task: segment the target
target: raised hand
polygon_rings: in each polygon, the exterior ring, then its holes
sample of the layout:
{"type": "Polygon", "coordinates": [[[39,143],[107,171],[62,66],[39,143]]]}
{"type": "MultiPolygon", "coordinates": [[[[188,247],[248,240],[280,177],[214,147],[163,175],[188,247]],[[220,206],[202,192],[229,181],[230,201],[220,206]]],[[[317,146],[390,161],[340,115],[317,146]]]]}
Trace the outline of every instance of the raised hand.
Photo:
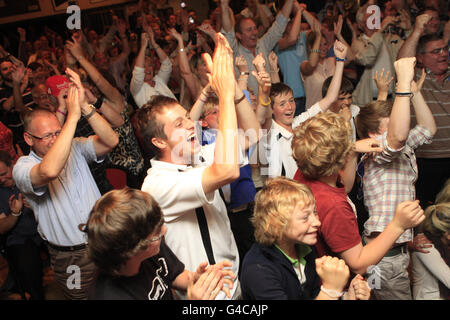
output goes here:
{"type": "Polygon", "coordinates": [[[17,65],[13,64],[13,70],[11,74],[12,79],[14,83],[20,84],[22,81],[24,77],[26,72],[26,68],[22,65],[17,65]]]}
{"type": "Polygon", "coordinates": [[[174,28],[170,28],[169,30],[169,34],[176,40],[179,42],[177,43],[183,42],[183,39],[181,34],[177,32],[178,31],[174,28]]]}
{"type": "Polygon", "coordinates": [[[348,47],[340,41],[336,40],[334,44],[334,52],[336,57],[340,59],[345,59],[345,58],[347,54],[348,47]]]}
{"type": "Polygon", "coordinates": [[[241,56],[237,56],[235,60],[235,64],[239,71],[242,72],[249,72],[249,67],[243,55],[239,55],[241,56]]]}
{"type": "Polygon", "coordinates": [[[404,30],[410,30],[412,27],[411,23],[411,19],[410,14],[404,9],[402,9],[399,11],[400,15],[400,20],[399,27],[403,29],[404,30]]]}
{"type": "Polygon", "coordinates": [[[418,81],[412,81],[411,84],[411,92],[415,94],[419,92],[421,92],[420,91],[422,87],[426,77],[426,73],[425,69],[422,69],[422,73],[418,81]]]}
{"type": "Polygon", "coordinates": [[[211,25],[207,23],[204,23],[198,27],[199,30],[203,32],[209,36],[214,40],[215,40],[215,35],[216,31],[214,29],[211,25]]]}
{"type": "Polygon", "coordinates": [[[262,53],[259,53],[253,60],[252,62],[255,67],[258,73],[259,72],[265,71],[265,68],[266,62],[263,56],[262,57],[262,53]]]}
{"type": "Polygon", "coordinates": [[[337,36],[335,37],[339,37],[341,34],[343,23],[343,16],[339,14],[338,21],[333,23],[334,25],[334,34],[337,36]]]}
{"type": "Polygon", "coordinates": [[[270,67],[271,70],[277,70],[278,68],[278,55],[273,51],[271,51],[268,56],[268,60],[270,67]]]}
{"type": "Polygon", "coordinates": [[[147,47],[149,43],[149,37],[147,33],[146,32],[142,32],[144,33],[141,33],[141,48],[147,48],[147,47]]]}
{"type": "Polygon", "coordinates": [[[394,67],[396,72],[397,80],[397,90],[400,92],[408,92],[411,87],[411,83],[414,78],[414,69],[416,61],[416,57],[408,57],[406,58],[402,58],[394,62],[394,67]]]}
{"type": "Polygon", "coordinates": [[[217,42],[214,54],[212,60],[209,54],[203,54],[204,61],[209,71],[208,78],[212,88],[220,98],[220,97],[232,94],[234,95],[236,82],[235,80],[233,62],[233,55],[232,50],[224,36],[220,33],[216,33],[217,42]]]}
{"type": "Polygon", "coordinates": [[[378,91],[388,92],[390,83],[393,81],[394,77],[390,77],[390,71],[387,71],[385,75],[384,71],[385,73],[385,69],[383,68],[380,73],[379,75],[377,70],[375,75],[374,75],[373,79],[377,85],[378,91]]]}
{"type": "Polygon", "coordinates": [[[78,36],[77,32],[72,35],[72,40],[74,41],[67,40],[66,43],[66,47],[77,61],[80,57],[83,57],[83,51],[81,43],[81,36],[78,36]]]}
{"type": "Polygon", "coordinates": [[[270,93],[271,85],[272,84],[270,74],[265,71],[258,72],[254,71],[252,71],[252,75],[256,78],[257,82],[263,93],[268,94],[270,93]]]}
{"type": "Polygon", "coordinates": [[[424,34],[425,26],[431,19],[431,15],[427,14],[422,14],[418,16],[417,16],[414,27],[414,32],[420,35],[422,35],[424,34]]]}

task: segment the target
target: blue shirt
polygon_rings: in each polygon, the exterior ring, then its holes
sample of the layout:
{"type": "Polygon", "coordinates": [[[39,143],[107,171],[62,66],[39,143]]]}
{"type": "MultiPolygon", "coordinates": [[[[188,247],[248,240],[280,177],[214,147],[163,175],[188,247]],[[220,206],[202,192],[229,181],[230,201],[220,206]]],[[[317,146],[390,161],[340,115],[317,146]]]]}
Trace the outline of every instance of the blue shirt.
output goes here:
{"type": "Polygon", "coordinates": [[[300,74],[300,66],[302,62],[308,59],[306,47],[306,32],[301,32],[298,39],[296,44],[288,48],[281,50],[279,49],[278,44],[275,48],[275,52],[278,56],[278,63],[281,70],[283,74],[283,82],[289,86],[293,90],[293,94],[294,98],[304,97],[305,93],[303,83],[300,74]]]}
{"type": "MultiPolygon", "coordinates": [[[[240,167],[240,174],[239,178],[232,182],[230,185],[231,190],[230,203],[227,203],[228,208],[232,209],[251,202],[253,201],[256,193],[256,189],[253,182],[252,177],[252,172],[251,167],[248,163],[247,165],[240,167]]],[[[213,129],[202,129],[202,139],[201,144],[204,145],[214,143],[216,139],[217,130],[213,129]]]]}
{"type": "Polygon", "coordinates": [[[60,246],[73,246],[87,242],[87,234],[79,230],[79,225],[87,222],[91,209],[101,195],[87,163],[93,161],[102,162],[98,160],[95,151],[92,138],[73,138],[70,154],[64,167],[57,178],[51,181],[47,185],[37,188],[33,188],[30,175],[31,169],[43,160],[32,151],[28,156],[24,156],[19,159],[13,169],[13,176],[17,186],[27,199],[35,214],[38,230],[43,239],[60,246]]]}

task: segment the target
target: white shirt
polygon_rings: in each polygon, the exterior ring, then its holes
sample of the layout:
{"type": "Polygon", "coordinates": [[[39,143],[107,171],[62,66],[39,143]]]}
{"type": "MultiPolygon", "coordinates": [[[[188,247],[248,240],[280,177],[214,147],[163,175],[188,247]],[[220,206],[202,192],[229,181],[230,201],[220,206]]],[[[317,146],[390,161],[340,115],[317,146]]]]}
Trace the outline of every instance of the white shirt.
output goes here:
{"type": "MultiPolygon", "coordinates": [[[[236,274],[235,283],[231,292],[232,297],[238,285],[238,279],[239,255],[228,217],[226,207],[220,195],[218,190],[211,193],[205,194],[202,185],[202,174],[207,167],[206,163],[213,162],[215,143],[209,145],[203,146],[198,156],[204,158],[205,165],[194,167],[169,163],[152,159],[150,168],[142,186],[142,191],[148,192],[159,204],[163,212],[165,221],[168,229],[165,238],[167,244],[176,255],[185,265],[188,270],[195,272],[199,264],[208,260],[200,232],[195,210],[196,208],[203,207],[207,222],[215,261],[230,260],[233,264],[232,270],[236,274]]],[[[227,299],[222,290],[215,300],[222,300],[227,299]]]]}
{"type": "Polygon", "coordinates": [[[412,252],[412,262],[413,296],[415,300],[442,300],[446,298],[440,296],[439,281],[443,283],[446,287],[450,289],[450,268],[442,258],[438,250],[434,247],[427,249],[430,253],[412,252]]]}
{"type": "MultiPolygon", "coordinates": [[[[268,167],[261,167],[261,175],[267,175],[270,177],[276,177],[281,175],[283,166],[285,170],[285,176],[292,179],[297,171],[297,165],[292,155],[292,148],[291,146],[293,134],[272,120],[272,124],[267,137],[267,143],[262,144],[265,150],[264,155],[267,157],[261,160],[263,164],[268,164],[268,167]]],[[[305,121],[321,112],[321,108],[317,102],[311,108],[295,117],[292,123],[292,129],[294,129],[305,121]]]]}
{"type": "Polygon", "coordinates": [[[355,119],[356,117],[359,113],[360,112],[360,108],[357,106],[352,104],[349,109],[351,114],[350,124],[352,129],[352,142],[356,142],[356,132],[355,119]]]}
{"type": "Polygon", "coordinates": [[[162,95],[176,99],[175,95],[172,92],[167,85],[169,80],[172,69],[172,64],[169,57],[162,62],[160,69],[153,79],[155,83],[154,87],[150,86],[148,83],[144,82],[145,74],[145,69],[141,67],[135,66],[133,70],[132,77],[130,84],[130,90],[133,97],[138,107],[140,108],[151,99],[152,96],[157,95],[162,95]]]}

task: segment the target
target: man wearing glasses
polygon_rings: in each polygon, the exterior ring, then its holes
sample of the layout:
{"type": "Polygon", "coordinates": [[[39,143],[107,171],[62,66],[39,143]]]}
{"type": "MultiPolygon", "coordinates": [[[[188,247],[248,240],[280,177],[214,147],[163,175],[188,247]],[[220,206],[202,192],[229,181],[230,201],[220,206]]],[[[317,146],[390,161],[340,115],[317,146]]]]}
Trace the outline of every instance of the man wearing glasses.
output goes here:
{"type": "MultiPolygon", "coordinates": [[[[434,116],[437,127],[437,131],[431,144],[422,146],[416,149],[416,153],[419,176],[416,185],[417,198],[421,200],[421,205],[424,209],[429,205],[433,203],[437,194],[442,188],[445,182],[450,176],[450,85],[449,50],[447,36],[428,31],[429,25],[433,23],[433,15],[427,10],[425,13],[417,17],[413,32],[406,40],[399,52],[398,58],[416,56],[418,63],[416,67],[416,79],[419,79],[422,72],[421,68],[425,68],[426,76],[422,89],[424,98],[434,116]]],[[[411,125],[415,125],[415,116],[413,113],[411,125]]]]}
{"type": "Polygon", "coordinates": [[[101,162],[104,156],[114,148],[118,141],[117,135],[103,117],[96,112],[94,107],[86,102],[83,88],[78,75],[68,68],[67,72],[75,86],[70,87],[66,101],[68,111],[65,123],[62,127],[54,113],[43,109],[37,109],[24,115],[24,139],[31,148],[30,154],[19,159],[13,170],[13,176],[18,187],[25,196],[34,211],[40,235],[47,241],[56,282],[62,287],[65,297],[71,299],[87,299],[85,290],[93,279],[94,265],[87,257],[87,236],[79,228],[80,224],[86,223],[89,213],[97,199],[100,198],[100,193],[88,167],[88,162],[101,162]],[[77,123],[81,116],[87,119],[96,134],[87,138],[73,138],[77,123]]]}

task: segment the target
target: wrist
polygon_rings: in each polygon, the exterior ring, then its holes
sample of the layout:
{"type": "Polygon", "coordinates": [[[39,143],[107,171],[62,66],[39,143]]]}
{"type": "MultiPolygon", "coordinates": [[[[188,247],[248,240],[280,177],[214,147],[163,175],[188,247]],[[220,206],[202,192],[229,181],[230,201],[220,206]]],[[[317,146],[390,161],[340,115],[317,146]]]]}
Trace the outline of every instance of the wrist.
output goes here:
{"type": "Polygon", "coordinates": [[[320,289],[320,290],[328,296],[333,299],[337,299],[341,298],[344,294],[344,292],[339,290],[325,288],[326,285],[322,285],[320,289]]]}
{"type": "Polygon", "coordinates": [[[406,84],[402,84],[398,83],[397,87],[396,92],[409,92],[411,91],[411,87],[410,83],[406,84]]]}
{"type": "Polygon", "coordinates": [[[19,217],[22,213],[22,209],[20,209],[17,213],[12,211],[11,209],[11,215],[16,216],[14,217],[19,217]]]}
{"type": "Polygon", "coordinates": [[[96,112],[96,108],[91,104],[87,104],[85,108],[82,108],[82,113],[83,117],[87,120],[93,116],[96,112]]]}

